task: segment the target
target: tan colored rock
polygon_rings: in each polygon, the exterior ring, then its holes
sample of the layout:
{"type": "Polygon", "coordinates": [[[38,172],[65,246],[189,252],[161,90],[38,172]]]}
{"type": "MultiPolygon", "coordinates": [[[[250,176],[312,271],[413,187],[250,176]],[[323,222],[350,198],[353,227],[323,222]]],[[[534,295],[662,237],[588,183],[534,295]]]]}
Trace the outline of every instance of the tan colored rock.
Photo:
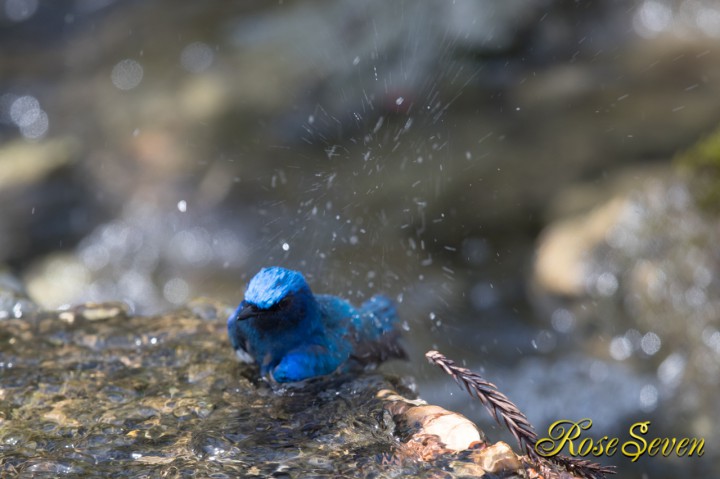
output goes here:
{"type": "Polygon", "coordinates": [[[71,163],[78,149],[77,141],[67,138],[62,138],[33,143],[19,140],[8,143],[0,149],[0,190],[25,187],[36,182],[58,168],[71,163]]]}
{"type": "Polygon", "coordinates": [[[409,423],[418,425],[422,434],[436,435],[447,448],[454,451],[460,451],[468,449],[471,444],[481,441],[482,436],[477,426],[465,417],[457,413],[449,411],[441,407],[432,405],[410,407],[403,415],[403,419],[409,423]]]}
{"type": "MultiPolygon", "coordinates": [[[[89,270],[74,256],[68,253],[54,253],[34,264],[25,274],[23,278],[29,295],[36,300],[43,309],[55,309],[82,296],[83,292],[90,286],[91,279],[89,270]]],[[[69,322],[70,315],[64,315],[62,319],[69,322]]]]}
{"type": "Polygon", "coordinates": [[[485,437],[481,430],[471,421],[460,414],[449,411],[439,406],[427,405],[423,400],[409,400],[390,390],[381,390],[376,396],[387,401],[385,408],[391,415],[405,444],[404,453],[428,460],[440,454],[452,453],[467,450],[484,441],[485,437]]]}
{"type": "Polygon", "coordinates": [[[517,455],[513,451],[508,444],[501,441],[471,454],[473,461],[487,472],[496,473],[521,470],[523,466],[517,455]]]}
{"type": "Polygon", "coordinates": [[[587,276],[584,269],[586,259],[595,246],[604,240],[612,225],[616,223],[619,216],[629,203],[623,198],[615,198],[596,208],[586,215],[557,221],[549,226],[541,235],[533,272],[533,282],[542,290],[553,294],[565,296],[582,296],[585,292],[584,280],[587,276]]]}

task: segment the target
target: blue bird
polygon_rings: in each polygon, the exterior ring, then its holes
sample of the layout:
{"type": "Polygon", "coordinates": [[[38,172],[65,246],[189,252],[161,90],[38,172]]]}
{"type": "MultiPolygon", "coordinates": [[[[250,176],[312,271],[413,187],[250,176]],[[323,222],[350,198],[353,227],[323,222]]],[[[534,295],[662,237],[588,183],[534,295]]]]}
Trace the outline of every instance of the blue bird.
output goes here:
{"type": "Polygon", "coordinates": [[[268,267],[260,270],[249,283],[243,300],[227,322],[230,341],[241,361],[259,363],[261,376],[270,376],[275,382],[294,382],[329,374],[337,370],[347,371],[357,367],[374,366],[389,358],[404,358],[405,354],[399,343],[398,317],[394,305],[387,297],[376,295],[357,309],[342,298],[329,295],[314,295],[301,273],[279,267],[268,267]]]}

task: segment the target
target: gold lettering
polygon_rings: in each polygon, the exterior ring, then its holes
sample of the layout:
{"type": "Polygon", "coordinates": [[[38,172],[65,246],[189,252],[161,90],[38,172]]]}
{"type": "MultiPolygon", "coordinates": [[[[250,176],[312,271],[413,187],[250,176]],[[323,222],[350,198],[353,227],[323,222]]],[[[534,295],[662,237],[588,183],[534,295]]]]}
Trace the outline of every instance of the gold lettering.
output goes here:
{"type": "MultiPolygon", "coordinates": [[[[687,438],[682,438],[678,443],[676,450],[676,454],[681,457],[686,455],[687,451],[686,452],[687,447],[690,442],[691,441],[687,438]]],[[[665,452],[665,448],[663,448],[663,455],[666,457],[670,455],[671,452],[672,454],[672,449],[666,453],[665,452]]],[[[673,441],[675,441],[674,438],[673,441]]]]}
{"type": "Polygon", "coordinates": [[[621,449],[622,454],[629,458],[631,458],[632,462],[636,462],[640,456],[644,454],[647,448],[647,443],[643,437],[636,434],[635,430],[638,429],[640,434],[646,434],[650,423],[650,421],[646,421],[633,424],[630,428],[629,434],[633,437],[639,440],[639,442],[633,441],[628,441],[624,443],[621,449]]]}
{"type": "Polygon", "coordinates": [[[619,439],[617,438],[611,438],[608,443],[605,453],[608,457],[611,457],[615,455],[617,451],[617,447],[619,443],[619,439]]]}
{"type": "MultiPolygon", "coordinates": [[[[647,450],[647,454],[652,457],[653,456],[654,456],[659,452],[661,443],[667,444],[666,440],[662,440],[659,438],[654,438],[650,443],[647,450]]],[[[674,439],[673,441],[673,446],[674,444],[674,439]]]]}
{"type": "Polygon", "coordinates": [[[586,418],[576,422],[568,420],[560,420],[551,424],[548,430],[548,438],[543,438],[537,441],[535,445],[535,450],[540,456],[547,457],[551,457],[560,453],[567,443],[569,454],[575,456],[576,454],[575,447],[573,441],[579,437],[582,430],[588,430],[592,425],[592,420],[586,418]]]}
{"type": "Polygon", "coordinates": [[[693,455],[697,446],[697,456],[699,457],[703,455],[704,453],[704,438],[700,438],[699,441],[695,438],[691,440],[692,445],[689,450],[688,455],[689,456],[693,455]]]}
{"type": "Polygon", "coordinates": [[[609,436],[603,436],[598,442],[598,444],[593,448],[591,452],[595,457],[599,457],[603,454],[604,450],[603,442],[607,440],[609,436]]]}
{"type": "Polygon", "coordinates": [[[598,442],[591,452],[593,456],[598,457],[604,455],[612,456],[616,451],[617,445],[619,441],[617,438],[610,439],[609,436],[603,436],[598,442]]]}
{"type": "Polygon", "coordinates": [[[551,457],[561,452],[567,446],[568,454],[575,457],[586,457],[590,455],[597,457],[604,455],[610,457],[616,454],[619,447],[622,454],[635,462],[642,456],[646,454],[651,457],[659,455],[666,457],[674,454],[679,457],[696,455],[701,457],[704,453],[704,446],[705,442],[703,438],[678,438],[674,437],[654,438],[650,440],[646,438],[651,422],[645,421],[632,424],[629,430],[629,434],[633,439],[621,444],[619,438],[615,437],[604,436],[598,440],[588,437],[580,439],[583,431],[592,428],[592,419],[586,418],[575,422],[568,420],[559,420],[550,425],[548,432],[548,437],[538,440],[535,445],[535,450],[540,456],[551,457]]]}
{"type": "Polygon", "coordinates": [[[581,441],[577,452],[577,456],[584,457],[591,453],[591,452],[593,448],[593,440],[590,438],[586,438],[581,441]]]}

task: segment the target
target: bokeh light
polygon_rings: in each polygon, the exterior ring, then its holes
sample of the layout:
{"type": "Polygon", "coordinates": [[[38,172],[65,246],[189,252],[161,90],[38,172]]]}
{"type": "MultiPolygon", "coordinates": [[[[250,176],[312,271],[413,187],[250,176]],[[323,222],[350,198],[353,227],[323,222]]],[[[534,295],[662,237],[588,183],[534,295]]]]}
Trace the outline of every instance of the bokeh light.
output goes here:
{"type": "Polygon", "coordinates": [[[112,69],[111,78],[113,84],[120,90],[130,90],[135,88],[139,85],[143,78],[144,72],[143,67],[137,61],[130,59],[124,59],[117,63],[112,69]]]}
{"type": "Polygon", "coordinates": [[[214,50],[208,45],[201,42],[195,42],[188,45],[182,50],[180,58],[181,65],[187,72],[198,73],[205,71],[212,65],[214,58],[214,50]]]}

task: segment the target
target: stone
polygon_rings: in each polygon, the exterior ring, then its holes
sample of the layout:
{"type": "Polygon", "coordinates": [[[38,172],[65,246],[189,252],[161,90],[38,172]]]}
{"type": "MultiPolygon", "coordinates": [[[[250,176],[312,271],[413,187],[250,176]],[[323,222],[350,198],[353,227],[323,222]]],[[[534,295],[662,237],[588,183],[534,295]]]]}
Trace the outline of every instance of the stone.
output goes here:
{"type": "Polygon", "coordinates": [[[460,471],[487,467],[505,471],[515,462],[498,453],[478,466],[472,458],[461,456],[484,444],[482,432],[465,417],[413,397],[401,379],[375,373],[329,376],[291,385],[271,385],[259,379],[256,366],[237,363],[224,330],[227,305],[208,299],[194,301],[189,307],[154,316],[135,316],[121,302],[80,304],[61,311],[38,311],[27,317],[0,320],[0,373],[3,379],[0,394],[0,449],[3,455],[0,473],[56,470],[61,463],[63,470],[108,475],[123,472],[161,476],[188,469],[202,476],[221,474],[234,476],[286,474],[299,477],[325,475],[349,477],[378,476],[413,477],[434,471],[448,478],[460,477],[460,471]],[[448,461],[458,464],[456,473],[447,472],[448,461]]]}

